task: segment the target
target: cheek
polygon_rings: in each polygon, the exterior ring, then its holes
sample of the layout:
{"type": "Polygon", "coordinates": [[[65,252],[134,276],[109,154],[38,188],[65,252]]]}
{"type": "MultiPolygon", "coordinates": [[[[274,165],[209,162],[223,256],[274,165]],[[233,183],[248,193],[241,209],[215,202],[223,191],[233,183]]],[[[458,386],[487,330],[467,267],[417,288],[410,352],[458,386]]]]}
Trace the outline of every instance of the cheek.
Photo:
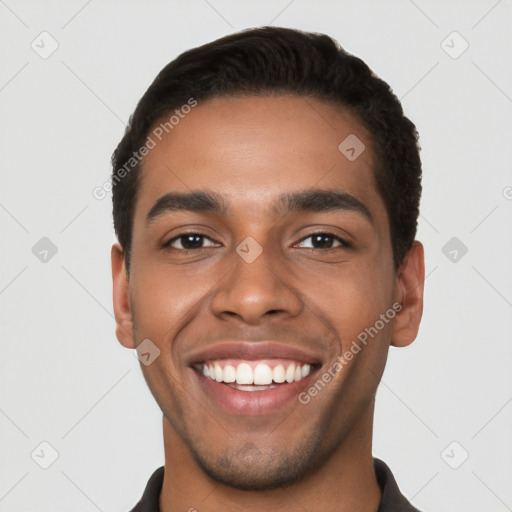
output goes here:
{"type": "MultiPolygon", "coordinates": [[[[342,349],[366,329],[371,326],[391,307],[392,291],[392,280],[383,273],[378,265],[373,261],[365,265],[352,263],[338,267],[324,268],[302,272],[302,284],[300,289],[301,295],[309,308],[318,316],[323,318],[338,334],[342,342],[342,349]]],[[[382,328],[382,334],[386,334],[389,329],[389,324],[382,328]]]]}
{"type": "Polygon", "coordinates": [[[337,349],[336,359],[329,367],[335,375],[332,381],[336,383],[331,390],[331,401],[338,403],[364,404],[374,393],[386,362],[391,335],[391,327],[395,312],[392,308],[392,281],[379,272],[378,264],[373,263],[366,273],[360,268],[351,271],[339,272],[330,278],[324,292],[313,297],[314,292],[310,291],[310,297],[324,304],[325,320],[337,334],[340,340],[340,345],[337,349]]]}
{"type": "Polygon", "coordinates": [[[211,290],[215,283],[214,276],[209,273],[197,273],[191,274],[186,269],[176,268],[171,269],[163,265],[152,263],[134,273],[131,287],[132,309],[139,336],[160,338],[164,336],[168,340],[173,338],[172,334],[190,319],[194,317],[204,298],[211,290]]]}

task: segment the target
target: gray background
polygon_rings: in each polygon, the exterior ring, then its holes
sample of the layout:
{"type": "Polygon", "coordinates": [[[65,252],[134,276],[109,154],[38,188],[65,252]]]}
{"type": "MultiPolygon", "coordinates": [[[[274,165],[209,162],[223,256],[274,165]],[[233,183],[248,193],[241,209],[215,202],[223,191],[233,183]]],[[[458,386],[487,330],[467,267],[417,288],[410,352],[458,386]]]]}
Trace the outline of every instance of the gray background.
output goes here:
{"type": "MultiPolygon", "coordinates": [[[[0,76],[1,161],[0,218],[0,433],[0,511],[126,511],[136,503],[151,472],[163,463],[160,412],[146,387],[133,352],[122,348],[115,338],[111,299],[110,246],[114,240],[110,199],[95,200],[91,190],[108,179],[110,156],[136,103],[159,70],[182,51],[242,28],[270,24],[326,32],[363,59],[391,85],[420,132],[424,167],[424,193],[418,238],[425,244],[427,273],[424,318],[417,342],[405,349],[392,349],[377,401],[374,452],[390,464],[404,493],[425,511],[512,511],[512,393],[511,378],[512,342],[512,175],[511,171],[512,101],[512,4],[511,0],[434,1],[416,0],[335,2],[295,0],[244,2],[216,0],[130,2],[89,0],[39,2],[0,0],[1,67],[0,76]],[[45,236],[57,247],[56,255],[49,248],[45,236]],[[56,40],[58,47],[53,54],[47,54],[56,40]]],[[[201,497],[195,507],[201,512],[201,497]]]]}

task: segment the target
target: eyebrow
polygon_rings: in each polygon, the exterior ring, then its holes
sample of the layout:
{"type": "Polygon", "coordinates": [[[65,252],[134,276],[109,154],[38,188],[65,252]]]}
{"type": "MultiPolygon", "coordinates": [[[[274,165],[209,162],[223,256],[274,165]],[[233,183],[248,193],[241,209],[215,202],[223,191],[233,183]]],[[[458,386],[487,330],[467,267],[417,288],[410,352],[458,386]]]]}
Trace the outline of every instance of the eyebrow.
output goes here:
{"type": "Polygon", "coordinates": [[[373,217],[368,207],[358,199],[347,193],[330,190],[307,190],[302,192],[286,194],[280,195],[279,202],[278,211],[282,211],[285,214],[294,211],[301,211],[324,212],[339,210],[353,211],[360,214],[373,224],[373,217]]]}
{"type": "MultiPolygon", "coordinates": [[[[285,215],[294,211],[301,211],[324,212],[342,210],[355,212],[360,214],[373,224],[373,218],[367,206],[358,199],[347,193],[330,190],[322,190],[317,189],[298,192],[281,194],[273,211],[278,214],[285,215]]],[[[209,191],[194,191],[189,193],[178,193],[174,192],[168,193],[158,199],[148,213],[146,217],[146,224],[150,223],[160,216],[169,212],[180,211],[190,211],[211,213],[222,216],[226,211],[226,207],[222,198],[219,194],[209,191]]]]}
{"type": "Polygon", "coordinates": [[[224,213],[225,209],[222,199],[218,194],[207,191],[197,191],[188,193],[168,193],[158,199],[148,213],[146,217],[146,223],[148,224],[160,216],[168,212],[179,211],[191,211],[213,213],[220,215],[224,213]]]}

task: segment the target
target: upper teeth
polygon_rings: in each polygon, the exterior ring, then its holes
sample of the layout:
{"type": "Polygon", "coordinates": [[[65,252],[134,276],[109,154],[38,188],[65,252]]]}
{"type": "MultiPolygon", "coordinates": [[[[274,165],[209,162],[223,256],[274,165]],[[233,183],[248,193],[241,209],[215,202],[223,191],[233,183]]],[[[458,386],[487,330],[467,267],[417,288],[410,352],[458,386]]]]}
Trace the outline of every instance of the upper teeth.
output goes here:
{"type": "Polygon", "coordinates": [[[230,364],[223,367],[217,362],[202,365],[202,371],[205,376],[218,382],[229,383],[236,383],[240,385],[268,385],[273,382],[278,383],[298,381],[310,374],[311,370],[310,364],[301,364],[292,362],[286,365],[279,364],[273,368],[264,363],[259,363],[253,368],[249,363],[241,362],[236,367],[230,364]]]}

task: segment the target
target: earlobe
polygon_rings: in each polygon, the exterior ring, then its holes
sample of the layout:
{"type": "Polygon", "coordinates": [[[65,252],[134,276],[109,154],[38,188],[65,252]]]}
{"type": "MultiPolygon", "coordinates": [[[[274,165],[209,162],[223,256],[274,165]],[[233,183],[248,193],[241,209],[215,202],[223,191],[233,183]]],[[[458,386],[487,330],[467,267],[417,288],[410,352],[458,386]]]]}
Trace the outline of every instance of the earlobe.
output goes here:
{"type": "Polygon", "coordinates": [[[422,244],[416,240],[407,254],[397,274],[395,286],[395,294],[394,298],[396,302],[400,303],[402,307],[395,317],[392,330],[391,345],[399,347],[403,347],[412,343],[415,339],[418,332],[423,310],[423,297],[425,273],[424,262],[424,252],[422,244]]]}
{"type": "Polygon", "coordinates": [[[133,333],[133,324],[131,307],[129,297],[129,284],[125,267],[123,250],[119,242],[112,245],[111,254],[112,273],[113,287],[113,300],[114,312],[116,323],[116,335],[119,341],[124,347],[132,349],[136,346],[133,333]]]}

